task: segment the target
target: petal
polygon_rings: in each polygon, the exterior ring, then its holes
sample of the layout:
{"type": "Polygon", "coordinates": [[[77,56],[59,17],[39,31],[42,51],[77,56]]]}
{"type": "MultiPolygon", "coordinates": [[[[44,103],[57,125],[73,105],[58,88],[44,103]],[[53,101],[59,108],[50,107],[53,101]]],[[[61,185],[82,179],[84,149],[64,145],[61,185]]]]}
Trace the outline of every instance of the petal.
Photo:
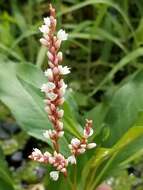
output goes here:
{"type": "Polygon", "coordinates": [[[96,147],[96,143],[89,143],[87,146],[88,149],[91,149],[96,147]]]}
{"type": "Polygon", "coordinates": [[[76,159],[74,155],[70,155],[72,156],[69,156],[67,160],[68,160],[68,162],[72,164],[76,164],[76,159]]]}
{"type": "Polygon", "coordinates": [[[57,181],[59,177],[59,172],[57,171],[52,171],[51,173],[50,171],[50,176],[52,180],[57,181]]]}
{"type": "Polygon", "coordinates": [[[68,36],[68,34],[62,29],[60,29],[57,34],[57,36],[58,40],[63,41],[67,40],[68,36]]]}

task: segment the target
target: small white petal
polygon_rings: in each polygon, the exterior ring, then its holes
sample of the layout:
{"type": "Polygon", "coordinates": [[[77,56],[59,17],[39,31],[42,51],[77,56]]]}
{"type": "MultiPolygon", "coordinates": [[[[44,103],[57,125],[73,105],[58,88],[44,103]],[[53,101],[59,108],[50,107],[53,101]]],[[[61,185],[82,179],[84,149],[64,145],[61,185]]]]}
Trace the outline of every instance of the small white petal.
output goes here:
{"type": "Polygon", "coordinates": [[[59,177],[59,172],[57,171],[52,171],[51,173],[50,171],[50,176],[52,180],[57,181],[59,177]]]}
{"type": "Polygon", "coordinates": [[[63,137],[64,133],[64,131],[60,131],[58,134],[59,137],[63,137]]]}
{"type": "Polygon", "coordinates": [[[49,33],[49,27],[46,25],[41,25],[43,26],[39,27],[39,29],[44,35],[49,33]]]}
{"type": "Polygon", "coordinates": [[[74,155],[72,155],[68,157],[68,162],[72,164],[76,164],[76,159],[74,155]]]}
{"type": "Polygon", "coordinates": [[[46,94],[48,98],[52,101],[53,101],[57,98],[57,94],[56,94],[52,92],[46,94]]]}
{"type": "Polygon", "coordinates": [[[71,144],[74,146],[76,146],[80,145],[80,140],[76,138],[74,138],[71,140],[71,144]]]}
{"type": "Polygon", "coordinates": [[[49,82],[47,83],[42,85],[41,90],[43,92],[47,93],[55,88],[55,84],[53,82],[49,82]]]}
{"type": "Polygon", "coordinates": [[[60,29],[57,34],[57,36],[58,40],[63,41],[67,40],[68,36],[68,34],[62,29],[60,29]]]}
{"type": "Polygon", "coordinates": [[[89,143],[87,146],[88,149],[91,149],[96,147],[96,143],[89,143]]]}
{"type": "Polygon", "coordinates": [[[49,80],[53,80],[53,73],[51,69],[47,69],[44,73],[46,77],[48,77],[49,80]]]}
{"type": "Polygon", "coordinates": [[[34,148],[33,151],[34,154],[41,155],[42,154],[40,150],[36,148],[34,148]]]}
{"type": "Polygon", "coordinates": [[[69,68],[66,66],[64,66],[64,67],[60,65],[61,66],[58,66],[59,71],[61,75],[65,75],[70,73],[70,68],[69,68]]]}
{"type": "Polygon", "coordinates": [[[50,18],[49,17],[45,17],[47,18],[44,18],[44,22],[46,26],[47,25],[49,28],[51,24],[50,18]]]}
{"type": "Polygon", "coordinates": [[[46,130],[43,134],[44,137],[48,139],[50,138],[49,134],[49,130],[46,130]]]}

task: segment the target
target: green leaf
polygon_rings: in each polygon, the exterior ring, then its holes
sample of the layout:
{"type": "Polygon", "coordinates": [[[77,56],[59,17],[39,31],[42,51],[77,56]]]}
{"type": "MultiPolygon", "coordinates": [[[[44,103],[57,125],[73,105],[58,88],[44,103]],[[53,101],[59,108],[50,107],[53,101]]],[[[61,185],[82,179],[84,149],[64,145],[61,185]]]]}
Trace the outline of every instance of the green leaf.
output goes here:
{"type": "Polygon", "coordinates": [[[140,122],[137,121],[119,140],[112,148],[98,148],[96,152],[89,161],[86,165],[84,169],[82,174],[84,178],[86,175],[86,180],[88,180],[86,187],[87,190],[90,186],[90,190],[94,190],[97,186],[100,183],[104,180],[105,180],[107,176],[111,176],[114,173],[115,169],[117,174],[117,168],[120,169],[128,163],[127,161],[125,162],[131,156],[137,152],[142,150],[143,142],[142,138],[143,136],[143,114],[141,114],[140,118],[139,116],[140,122]]]}
{"type": "MultiPolygon", "coordinates": [[[[43,74],[41,70],[35,66],[30,64],[16,64],[11,62],[9,63],[0,64],[0,98],[3,103],[8,106],[18,123],[22,128],[24,130],[29,134],[36,138],[40,139],[46,142],[48,141],[43,136],[43,131],[47,129],[51,128],[51,124],[48,119],[47,114],[44,110],[44,103],[43,101],[44,97],[40,90],[41,85],[46,81],[46,79],[43,74]]],[[[64,121],[65,126],[65,130],[69,131],[74,136],[80,137],[79,129],[81,131],[81,127],[71,113],[72,113],[70,106],[70,102],[66,101],[64,106],[65,110],[64,121]]],[[[68,153],[68,143],[64,136],[61,141],[62,146],[61,147],[63,152],[67,155],[68,153]]],[[[47,142],[50,144],[50,141],[47,142]]]]}
{"type": "Polygon", "coordinates": [[[143,71],[140,71],[134,76],[132,80],[131,80],[120,88],[114,95],[111,102],[110,101],[110,106],[109,111],[106,117],[105,122],[110,129],[110,135],[106,141],[105,140],[104,146],[109,147],[113,146],[122,136],[126,132],[127,132],[130,127],[134,124],[137,119],[138,115],[141,110],[143,110],[143,98],[141,95],[143,92],[143,71]]]}
{"type": "Polygon", "coordinates": [[[5,161],[3,153],[0,147],[0,189],[3,190],[14,190],[13,181],[12,176],[11,178],[10,173],[8,169],[7,164],[5,161]]]}

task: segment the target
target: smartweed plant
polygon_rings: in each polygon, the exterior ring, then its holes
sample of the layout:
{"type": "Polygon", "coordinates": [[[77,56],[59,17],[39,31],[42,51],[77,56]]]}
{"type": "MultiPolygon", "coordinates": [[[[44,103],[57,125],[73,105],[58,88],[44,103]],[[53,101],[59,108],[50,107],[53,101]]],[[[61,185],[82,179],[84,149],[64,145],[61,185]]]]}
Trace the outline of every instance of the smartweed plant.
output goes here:
{"type": "Polygon", "coordinates": [[[41,90],[45,95],[45,111],[47,112],[49,120],[52,122],[53,129],[46,130],[43,134],[44,138],[50,139],[53,145],[53,152],[51,153],[47,151],[43,153],[38,149],[34,147],[32,154],[28,157],[34,160],[42,163],[49,164],[53,166],[54,170],[50,172],[50,176],[55,182],[59,177],[59,173],[62,173],[66,178],[68,171],[67,173],[67,168],[69,164],[76,164],[76,159],[79,154],[83,154],[87,149],[91,149],[96,147],[96,143],[88,143],[88,139],[93,133],[92,124],[92,120],[86,120],[86,121],[83,133],[81,136],[82,138],[80,139],[73,137],[70,142],[69,147],[71,154],[66,158],[60,151],[59,139],[63,137],[64,133],[64,128],[62,120],[64,114],[64,110],[60,108],[64,102],[64,95],[66,91],[67,86],[64,81],[63,76],[70,73],[70,69],[66,66],[62,66],[61,64],[63,60],[63,54],[60,50],[61,44],[64,41],[68,39],[68,35],[62,28],[56,33],[56,26],[57,22],[56,17],[56,12],[50,3],[49,7],[50,11],[50,17],[44,18],[44,24],[38,29],[42,32],[43,36],[40,40],[43,46],[47,47],[48,51],[47,54],[48,58],[49,68],[43,72],[46,77],[47,77],[48,81],[47,83],[42,85],[41,90]]]}

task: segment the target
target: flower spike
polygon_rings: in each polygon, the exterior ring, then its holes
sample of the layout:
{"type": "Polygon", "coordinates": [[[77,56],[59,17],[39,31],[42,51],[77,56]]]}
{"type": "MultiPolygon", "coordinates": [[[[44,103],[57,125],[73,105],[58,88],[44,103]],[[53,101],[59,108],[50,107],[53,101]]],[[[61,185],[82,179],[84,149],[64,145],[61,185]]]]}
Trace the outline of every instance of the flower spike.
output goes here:
{"type": "Polygon", "coordinates": [[[60,153],[59,144],[59,139],[63,137],[64,133],[64,127],[62,119],[64,115],[64,110],[61,109],[65,99],[64,97],[65,91],[66,93],[67,86],[64,81],[63,76],[70,73],[70,68],[66,66],[62,66],[61,64],[63,60],[63,54],[60,50],[61,44],[64,41],[68,39],[68,35],[65,30],[61,29],[56,33],[56,26],[57,22],[56,17],[56,12],[50,3],[49,7],[50,13],[49,17],[44,18],[43,25],[39,29],[43,35],[39,42],[48,49],[47,53],[49,68],[44,71],[44,74],[49,81],[41,86],[41,90],[45,95],[45,101],[44,99],[45,107],[45,111],[47,112],[49,120],[52,124],[53,128],[43,132],[43,138],[51,140],[54,149],[53,153],[47,152],[42,153],[39,149],[35,148],[29,157],[31,159],[43,163],[49,164],[53,166],[54,170],[50,172],[50,178],[55,181],[57,181],[61,172],[66,178],[67,174],[67,168],[69,164],[77,164],[76,157],[80,154],[82,154],[88,149],[94,148],[97,145],[94,143],[88,143],[88,139],[93,133],[92,124],[92,120],[86,120],[85,126],[82,139],[79,139],[74,137],[69,145],[69,150],[70,148],[71,154],[68,158],[64,158],[66,157],[60,153]]]}

